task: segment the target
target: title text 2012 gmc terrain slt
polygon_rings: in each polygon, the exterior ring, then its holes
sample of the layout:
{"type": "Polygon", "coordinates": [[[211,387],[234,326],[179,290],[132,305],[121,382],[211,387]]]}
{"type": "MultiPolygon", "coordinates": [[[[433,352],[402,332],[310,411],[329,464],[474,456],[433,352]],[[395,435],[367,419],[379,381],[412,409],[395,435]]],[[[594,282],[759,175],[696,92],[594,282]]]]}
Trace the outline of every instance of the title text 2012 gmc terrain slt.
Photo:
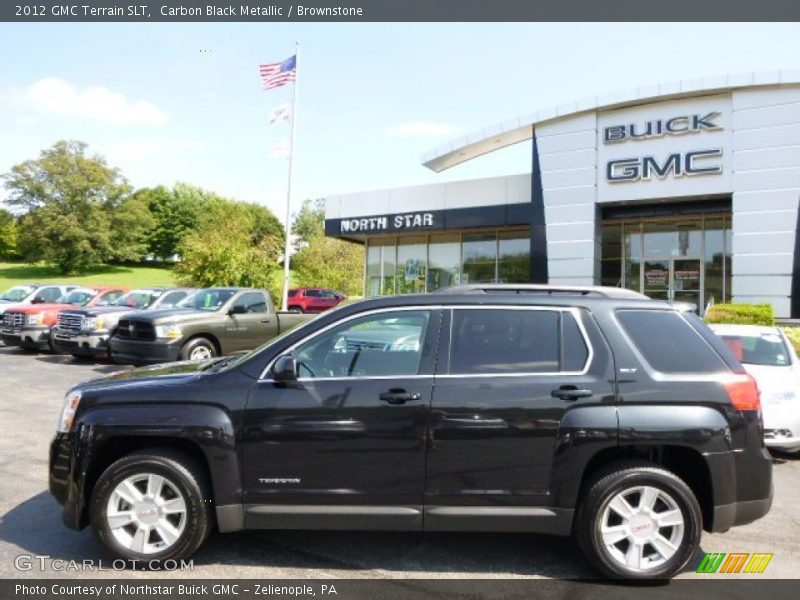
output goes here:
{"type": "Polygon", "coordinates": [[[626,578],[668,578],[685,567],[698,547],[702,530],[718,532],[759,519],[771,508],[772,466],[764,445],[757,387],[729,350],[695,315],[622,289],[535,286],[467,286],[433,294],[376,298],[339,307],[245,355],[135,370],[78,385],[67,393],[50,457],[50,490],[62,505],[65,524],[77,530],[89,524],[115,555],[144,561],[190,557],[214,527],[223,532],[247,529],[353,529],[530,532],[573,535],[593,566],[608,576],[626,578]]]}

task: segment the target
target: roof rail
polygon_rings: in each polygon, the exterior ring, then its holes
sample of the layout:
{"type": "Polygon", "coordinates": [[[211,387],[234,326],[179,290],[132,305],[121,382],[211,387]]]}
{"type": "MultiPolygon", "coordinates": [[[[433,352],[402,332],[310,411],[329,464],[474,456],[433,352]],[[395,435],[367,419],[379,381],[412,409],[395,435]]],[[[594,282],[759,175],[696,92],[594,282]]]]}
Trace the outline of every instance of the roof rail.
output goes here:
{"type": "Polygon", "coordinates": [[[631,299],[649,299],[646,295],[628,289],[604,286],[566,286],[535,284],[467,284],[443,288],[434,291],[435,294],[469,294],[473,293],[496,294],[525,294],[556,295],[575,295],[608,298],[631,299]]]}

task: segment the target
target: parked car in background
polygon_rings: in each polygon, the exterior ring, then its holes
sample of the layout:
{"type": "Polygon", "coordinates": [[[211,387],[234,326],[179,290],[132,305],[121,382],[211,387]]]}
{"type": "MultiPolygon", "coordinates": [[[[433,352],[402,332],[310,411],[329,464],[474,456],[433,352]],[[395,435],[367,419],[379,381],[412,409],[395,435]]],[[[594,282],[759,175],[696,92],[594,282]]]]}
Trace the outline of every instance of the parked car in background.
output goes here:
{"type": "Polygon", "coordinates": [[[61,297],[69,291],[76,288],[76,285],[40,284],[29,284],[25,285],[18,285],[11,288],[0,294],[0,315],[2,315],[6,310],[17,306],[55,302],[61,297]]]}
{"type": "MultiPolygon", "coordinates": [[[[421,531],[505,531],[573,535],[595,568],[614,578],[666,578],[681,572],[697,554],[703,530],[719,532],[757,520],[769,511],[772,499],[772,463],[762,438],[758,391],[752,378],[723,343],[696,315],[625,289],[490,285],[450,289],[442,293],[373,298],[326,313],[245,355],[130,370],[74,386],[65,396],[58,431],[50,448],[49,490],[63,506],[63,522],[77,530],[89,524],[114,556],[140,561],[188,559],[212,531],[314,529],[421,531]]],[[[254,290],[203,290],[189,303],[225,313],[254,290]]],[[[160,326],[154,312],[147,331],[160,326]]]]}
{"type": "Polygon", "coordinates": [[[54,303],[42,303],[8,309],[4,315],[2,328],[0,335],[6,345],[17,346],[30,350],[53,349],[50,330],[56,325],[59,311],[67,308],[85,306],[106,306],[112,304],[129,289],[118,286],[93,286],[75,288],[61,297],[54,303]]]}
{"type": "Polygon", "coordinates": [[[763,414],[765,443],[768,447],[790,452],[800,452],[800,363],[791,343],[779,328],[752,325],[712,324],[711,329],[721,338],[756,381],[759,389],[763,414]]]}
{"type": "Polygon", "coordinates": [[[289,290],[287,307],[290,312],[317,313],[323,312],[336,306],[347,298],[345,295],[330,289],[303,287],[289,290]]]}
{"type": "Polygon", "coordinates": [[[248,288],[209,288],[196,291],[171,309],[134,312],[123,316],[110,340],[111,356],[115,361],[125,364],[144,365],[179,360],[202,360],[254,348],[310,318],[302,315],[276,312],[268,293],[264,290],[248,288]]]}
{"type": "Polygon", "coordinates": [[[149,288],[133,290],[122,296],[110,305],[66,309],[59,312],[56,325],[52,331],[53,348],[58,352],[70,354],[76,357],[97,357],[110,355],[109,338],[117,326],[119,320],[123,315],[138,310],[153,310],[173,307],[196,290],[189,288],[149,288]]]}

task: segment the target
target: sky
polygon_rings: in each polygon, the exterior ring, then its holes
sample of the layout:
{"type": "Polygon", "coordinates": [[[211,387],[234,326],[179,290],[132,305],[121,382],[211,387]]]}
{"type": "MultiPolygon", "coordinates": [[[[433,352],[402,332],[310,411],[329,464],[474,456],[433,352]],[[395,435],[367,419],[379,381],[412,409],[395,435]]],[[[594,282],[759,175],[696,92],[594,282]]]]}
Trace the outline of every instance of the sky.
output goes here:
{"type": "Polygon", "coordinates": [[[295,154],[294,212],[304,198],[374,189],[529,172],[531,146],[523,144],[484,156],[437,175],[420,165],[423,153],[484,127],[559,104],[654,83],[743,72],[800,69],[800,24],[652,24],[630,23],[564,24],[331,24],[263,23],[224,24],[70,24],[2,23],[0,35],[0,174],[23,160],[32,159],[61,138],[87,141],[90,152],[101,154],[136,187],[187,182],[235,199],[265,204],[282,217],[285,211],[288,160],[271,156],[270,150],[289,138],[289,124],[269,125],[269,111],[291,100],[292,87],[261,91],[257,65],[292,56],[295,40],[300,42],[297,132],[295,154]]]}

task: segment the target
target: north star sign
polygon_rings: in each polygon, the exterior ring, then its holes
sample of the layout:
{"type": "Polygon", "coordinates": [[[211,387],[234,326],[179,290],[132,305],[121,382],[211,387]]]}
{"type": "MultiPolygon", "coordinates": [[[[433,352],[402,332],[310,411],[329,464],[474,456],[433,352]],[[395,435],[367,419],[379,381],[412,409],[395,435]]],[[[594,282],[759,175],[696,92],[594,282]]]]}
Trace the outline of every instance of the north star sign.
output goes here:
{"type": "MultiPolygon", "coordinates": [[[[723,167],[714,160],[722,156],[722,148],[711,148],[687,152],[674,152],[661,159],[651,156],[635,157],[609,160],[606,165],[606,178],[611,183],[618,183],[650,180],[654,175],[658,178],[721,174],[723,167]]],[[[617,144],[631,140],[638,141],[668,136],[676,136],[700,133],[706,131],[718,131],[723,128],[715,121],[721,116],[719,112],[714,111],[704,114],[682,115],[669,118],[617,125],[603,128],[603,140],[605,144],[617,144]]]]}
{"type": "Polygon", "coordinates": [[[434,214],[430,212],[424,212],[420,213],[414,213],[346,219],[340,220],[340,233],[355,233],[379,231],[414,230],[413,229],[431,228],[435,226],[434,221],[434,214]]]}

